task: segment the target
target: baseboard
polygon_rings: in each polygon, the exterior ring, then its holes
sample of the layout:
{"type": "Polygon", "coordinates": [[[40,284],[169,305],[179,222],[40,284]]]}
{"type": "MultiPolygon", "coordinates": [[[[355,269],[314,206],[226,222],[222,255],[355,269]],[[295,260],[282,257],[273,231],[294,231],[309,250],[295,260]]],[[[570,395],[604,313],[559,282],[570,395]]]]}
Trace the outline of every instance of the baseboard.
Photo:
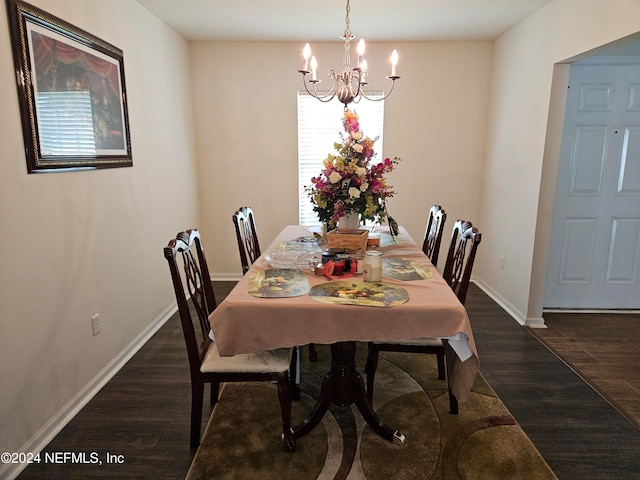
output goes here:
{"type": "Polygon", "coordinates": [[[211,277],[211,281],[238,281],[242,278],[242,274],[233,273],[229,273],[227,274],[220,274],[212,275],[211,277]]]}
{"type": "Polygon", "coordinates": [[[615,314],[640,314],[640,310],[636,309],[594,309],[560,308],[544,308],[542,313],[585,313],[590,314],[594,313],[615,314]]]}
{"type": "Polygon", "coordinates": [[[525,322],[525,326],[529,327],[530,328],[548,328],[546,325],[543,317],[528,317],[525,322]]]}
{"type": "MultiPolygon", "coordinates": [[[[168,320],[177,310],[176,302],[169,306],[87,384],[34,435],[22,446],[19,452],[37,453],[42,451],[55,437],[75,416],[118,372],[140,349],[168,320]]],[[[0,470],[0,479],[15,479],[28,464],[5,464],[0,470]]]]}
{"type": "Polygon", "coordinates": [[[546,327],[542,318],[528,318],[506,300],[488,285],[476,276],[472,276],[472,281],[503,309],[516,321],[523,326],[528,326],[534,328],[546,328],[546,327]]]}

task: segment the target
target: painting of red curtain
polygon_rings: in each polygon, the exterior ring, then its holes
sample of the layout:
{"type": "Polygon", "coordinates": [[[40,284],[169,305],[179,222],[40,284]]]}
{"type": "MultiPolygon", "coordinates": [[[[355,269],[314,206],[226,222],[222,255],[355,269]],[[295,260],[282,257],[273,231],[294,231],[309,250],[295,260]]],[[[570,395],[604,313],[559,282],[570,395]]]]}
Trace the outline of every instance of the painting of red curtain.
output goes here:
{"type": "Polygon", "coordinates": [[[10,26],[28,169],[29,173],[51,171],[107,168],[132,166],[132,160],[122,50],[35,7],[18,0],[7,0],[10,26]]]}

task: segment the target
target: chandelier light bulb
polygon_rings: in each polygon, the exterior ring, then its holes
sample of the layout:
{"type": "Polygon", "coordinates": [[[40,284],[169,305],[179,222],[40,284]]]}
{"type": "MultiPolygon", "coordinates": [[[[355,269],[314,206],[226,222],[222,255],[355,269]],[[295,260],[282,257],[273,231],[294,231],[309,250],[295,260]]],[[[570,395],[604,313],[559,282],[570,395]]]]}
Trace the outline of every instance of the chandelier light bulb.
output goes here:
{"type": "Polygon", "coordinates": [[[311,59],[312,79],[312,81],[317,81],[317,68],[318,64],[315,56],[312,56],[311,59]]]}
{"type": "Polygon", "coordinates": [[[304,62],[303,71],[304,71],[308,72],[310,53],[311,51],[309,43],[307,43],[304,48],[303,50],[303,54],[304,62]]]}
{"type": "Polygon", "coordinates": [[[358,65],[357,63],[358,68],[361,68],[364,59],[365,45],[364,39],[361,39],[358,44],[357,50],[358,56],[358,65]]]}
{"type": "Polygon", "coordinates": [[[391,65],[392,63],[391,77],[395,77],[396,75],[396,69],[398,62],[398,54],[396,49],[394,49],[391,55],[391,65]]]}

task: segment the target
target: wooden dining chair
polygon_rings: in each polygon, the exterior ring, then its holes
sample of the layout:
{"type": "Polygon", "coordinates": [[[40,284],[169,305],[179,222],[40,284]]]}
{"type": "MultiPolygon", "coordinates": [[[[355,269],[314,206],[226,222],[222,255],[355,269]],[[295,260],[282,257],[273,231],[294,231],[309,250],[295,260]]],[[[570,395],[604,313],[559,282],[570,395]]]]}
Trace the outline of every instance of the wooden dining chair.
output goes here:
{"type": "Polygon", "coordinates": [[[243,275],[247,272],[252,264],[260,257],[261,252],[256,227],[256,225],[253,211],[251,207],[242,207],[233,214],[232,219],[234,224],[241,262],[242,271],[243,275]]]}
{"type": "Polygon", "coordinates": [[[430,260],[433,265],[437,266],[442,237],[447,216],[445,210],[439,205],[432,205],[429,211],[428,219],[422,249],[425,254],[430,260]]]}
{"type": "Polygon", "coordinates": [[[199,232],[193,229],[178,233],[164,249],[164,255],[168,262],[176,298],[189,361],[192,388],[191,409],[190,447],[196,449],[200,441],[204,388],[207,383],[211,384],[211,403],[215,404],[218,399],[220,382],[250,382],[261,381],[277,383],[277,391],[281,408],[283,449],[287,451],[293,451],[296,445],[291,437],[291,413],[292,389],[296,389],[293,371],[297,360],[295,349],[288,348],[273,350],[252,354],[241,354],[225,358],[219,354],[215,341],[211,339],[208,317],[217,306],[199,232]],[[184,276],[180,272],[179,257],[184,276]],[[187,300],[191,297],[191,307],[187,300]]]}
{"type": "MultiPolygon", "coordinates": [[[[464,305],[477,249],[481,239],[481,234],[469,221],[459,220],[454,223],[451,240],[443,273],[443,277],[452,289],[460,302],[464,305]]],[[[381,342],[368,342],[368,355],[365,370],[367,378],[367,393],[370,403],[373,398],[374,382],[380,351],[417,353],[426,354],[436,354],[438,364],[438,378],[442,380],[446,379],[446,340],[434,337],[381,342]]],[[[451,414],[458,414],[458,403],[449,386],[448,391],[451,414]]]]}
{"type": "MultiPolygon", "coordinates": [[[[254,214],[251,207],[246,206],[240,208],[231,216],[234,224],[240,257],[243,275],[247,272],[252,264],[260,257],[261,253],[254,214]]],[[[317,361],[317,352],[314,344],[309,344],[309,359],[314,362],[317,361]]]]}
{"type": "Polygon", "coordinates": [[[455,292],[460,302],[464,305],[469,285],[477,249],[481,241],[482,236],[478,229],[473,226],[471,222],[463,220],[457,220],[453,228],[451,241],[448,252],[446,261],[442,275],[445,280],[455,292]]]}

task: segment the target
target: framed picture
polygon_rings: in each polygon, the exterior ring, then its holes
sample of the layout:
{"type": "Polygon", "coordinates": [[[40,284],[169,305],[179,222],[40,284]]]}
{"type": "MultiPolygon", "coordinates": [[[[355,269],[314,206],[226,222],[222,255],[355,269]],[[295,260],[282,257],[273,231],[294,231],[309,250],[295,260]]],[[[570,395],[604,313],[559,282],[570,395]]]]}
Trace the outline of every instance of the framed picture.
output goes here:
{"type": "Polygon", "coordinates": [[[125,82],[123,54],[120,49],[70,24],[20,0],[6,0],[20,107],[28,173],[52,171],[123,167],[132,166],[132,161],[125,82]]]}

